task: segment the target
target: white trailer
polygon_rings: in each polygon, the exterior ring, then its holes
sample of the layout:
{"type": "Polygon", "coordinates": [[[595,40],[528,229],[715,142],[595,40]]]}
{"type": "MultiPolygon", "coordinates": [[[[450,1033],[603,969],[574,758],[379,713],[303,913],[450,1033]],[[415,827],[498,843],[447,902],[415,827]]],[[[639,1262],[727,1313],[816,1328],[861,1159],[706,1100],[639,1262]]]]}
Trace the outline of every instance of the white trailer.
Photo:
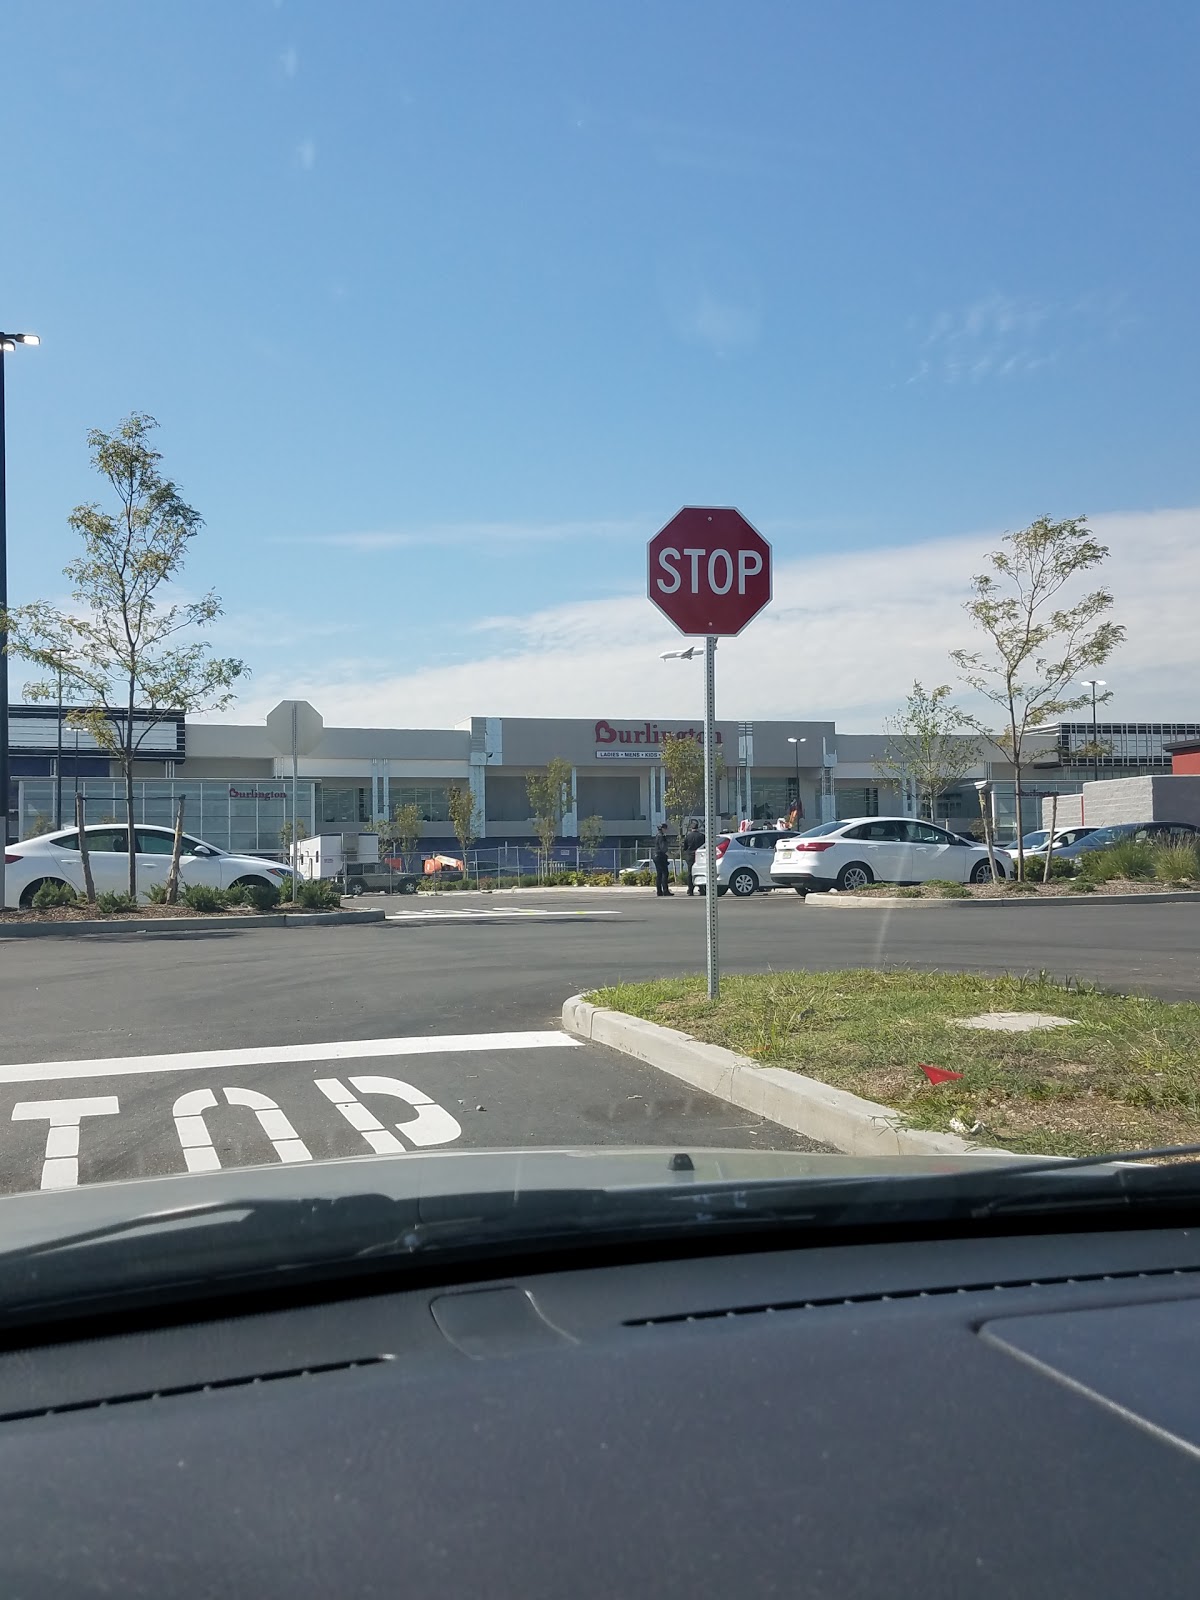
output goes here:
{"type": "Polygon", "coordinates": [[[344,877],[350,869],[362,865],[378,864],[379,860],[379,839],[375,833],[337,833],[320,835],[301,840],[298,847],[299,869],[304,879],[332,879],[344,877]]]}

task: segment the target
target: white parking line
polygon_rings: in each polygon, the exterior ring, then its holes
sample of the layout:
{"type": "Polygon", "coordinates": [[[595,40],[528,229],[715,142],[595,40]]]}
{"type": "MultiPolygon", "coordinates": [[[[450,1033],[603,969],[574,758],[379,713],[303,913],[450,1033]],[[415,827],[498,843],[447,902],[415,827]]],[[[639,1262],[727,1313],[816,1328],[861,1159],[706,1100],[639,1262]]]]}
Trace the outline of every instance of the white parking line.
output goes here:
{"type": "Polygon", "coordinates": [[[0,1065],[0,1083],[40,1082],[255,1066],[368,1059],[396,1056],[531,1049],[580,1047],[581,1041],[557,1030],[406,1037],[122,1057],[0,1065]]]}
{"type": "Polygon", "coordinates": [[[593,909],[586,907],[571,909],[541,908],[529,908],[480,907],[476,909],[457,908],[422,911],[386,913],[386,921],[432,921],[462,919],[490,919],[520,917],[543,919],[558,919],[603,916],[618,916],[622,914],[618,908],[593,909]]]}

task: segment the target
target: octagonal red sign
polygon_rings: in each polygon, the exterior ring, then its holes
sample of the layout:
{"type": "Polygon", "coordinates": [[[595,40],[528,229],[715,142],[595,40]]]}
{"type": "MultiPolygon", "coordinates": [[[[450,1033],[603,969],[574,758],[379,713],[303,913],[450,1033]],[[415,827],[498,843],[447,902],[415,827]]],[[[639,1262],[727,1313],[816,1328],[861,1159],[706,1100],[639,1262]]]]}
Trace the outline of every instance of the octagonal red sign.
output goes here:
{"type": "Polygon", "coordinates": [[[684,507],[648,543],[648,598],[686,635],[736,635],[770,602],[772,593],[771,546],[735,508],[707,507],[684,507]]]}

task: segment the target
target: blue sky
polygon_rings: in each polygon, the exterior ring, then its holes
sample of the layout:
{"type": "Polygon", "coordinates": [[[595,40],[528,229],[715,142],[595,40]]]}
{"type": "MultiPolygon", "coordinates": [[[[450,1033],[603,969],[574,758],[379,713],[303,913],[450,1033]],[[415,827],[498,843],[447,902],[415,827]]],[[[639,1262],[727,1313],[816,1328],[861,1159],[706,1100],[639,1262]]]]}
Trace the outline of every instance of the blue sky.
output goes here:
{"type": "MultiPolygon", "coordinates": [[[[909,628],[882,638],[868,602],[882,571],[923,571],[951,609],[988,537],[1042,513],[1115,518],[1134,621],[1179,587],[1200,527],[1196,427],[1198,211],[1195,202],[1200,6],[1178,3],[756,3],[522,0],[465,4],[7,0],[1,322],[40,333],[43,348],[7,358],[11,599],[60,593],[70,506],[95,494],[83,436],[137,407],[158,416],[167,465],[206,520],[187,577],[227,601],[219,641],[255,668],[239,716],[306,692],[332,720],[436,725],[475,713],[686,713],[695,687],[658,667],[664,627],[642,600],[645,539],[683,503],[736,503],[775,541],[779,613],[726,648],[741,698],[725,715],[836,713],[863,721],[898,699],[916,671],[941,676],[950,623],[914,599],[909,628]],[[811,641],[849,603],[839,635],[876,687],[869,693],[811,641]]],[[[1132,632],[1114,715],[1200,715],[1191,627],[1132,632]]]]}

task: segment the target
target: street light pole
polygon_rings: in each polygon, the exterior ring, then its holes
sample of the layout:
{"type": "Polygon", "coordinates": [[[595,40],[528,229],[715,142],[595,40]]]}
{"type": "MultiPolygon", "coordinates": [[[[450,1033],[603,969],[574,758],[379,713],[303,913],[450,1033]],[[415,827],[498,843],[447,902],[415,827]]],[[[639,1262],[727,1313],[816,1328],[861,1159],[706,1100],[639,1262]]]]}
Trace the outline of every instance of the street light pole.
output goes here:
{"type": "MultiPolygon", "coordinates": [[[[38,335],[0,333],[0,846],[7,846],[9,839],[9,717],[8,694],[8,640],[5,620],[8,606],[7,583],[7,546],[6,501],[4,356],[14,352],[17,344],[38,345],[38,335]]],[[[5,851],[0,847],[0,911],[5,907],[5,851]]]]}
{"type": "Polygon", "coordinates": [[[62,774],[63,752],[63,670],[60,660],[57,664],[56,743],[55,791],[55,830],[62,830],[62,774]]]}
{"type": "Polygon", "coordinates": [[[1097,710],[1097,688],[1106,686],[1106,680],[1081,680],[1081,685],[1090,688],[1092,703],[1092,741],[1093,781],[1099,782],[1099,756],[1097,710]]]}
{"type": "Polygon", "coordinates": [[[793,744],[795,757],[795,800],[797,820],[799,820],[800,810],[799,777],[800,779],[799,745],[806,741],[806,736],[797,737],[788,735],[788,742],[793,744]]]}

